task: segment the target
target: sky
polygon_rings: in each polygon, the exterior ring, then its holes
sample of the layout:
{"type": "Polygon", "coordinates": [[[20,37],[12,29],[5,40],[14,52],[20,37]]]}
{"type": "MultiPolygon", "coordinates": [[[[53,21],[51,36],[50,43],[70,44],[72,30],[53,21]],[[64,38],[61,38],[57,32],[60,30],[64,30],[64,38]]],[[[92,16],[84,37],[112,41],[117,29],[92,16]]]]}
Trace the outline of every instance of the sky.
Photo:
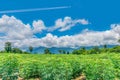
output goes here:
{"type": "Polygon", "coordinates": [[[12,42],[12,47],[17,47],[23,49],[30,46],[37,47],[41,47],[39,46],[51,48],[52,47],[63,47],[76,48],[82,46],[97,46],[106,44],[109,45],[118,45],[119,43],[117,42],[120,37],[120,4],[119,6],[120,0],[69,0],[21,0],[0,0],[0,49],[4,48],[5,41],[6,43],[7,41],[12,42]]]}

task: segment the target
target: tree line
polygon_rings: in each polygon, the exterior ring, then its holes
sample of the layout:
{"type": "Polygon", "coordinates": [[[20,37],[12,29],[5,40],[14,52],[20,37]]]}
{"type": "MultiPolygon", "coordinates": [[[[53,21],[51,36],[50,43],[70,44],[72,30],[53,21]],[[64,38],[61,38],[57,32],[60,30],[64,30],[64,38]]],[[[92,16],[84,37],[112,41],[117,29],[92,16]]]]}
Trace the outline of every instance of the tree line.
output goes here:
{"type": "MultiPolygon", "coordinates": [[[[103,46],[101,49],[99,46],[95,46],[90,49],[85,49],[87,48],[83,47],[79,49],[74,50],[71,52],[63,50],[58,50],[59,54],[78,54],[76,55],[83,54],[93,54],[108,53],[120,53],[120,46],[119,45],[117,46],[111,47],[113,48],[108,48],[108,46],[107,45],[103,45],[103,46]]],[[[32,53],[34,48],[31,46],[28,47],[28,50],[30,51],[22,51],[20,48],[12,47],[12,43],[10,42],[6,42],[4,48],[4,50],[0,52],[5,53],[15,53],[28,54],[32,53]]],[[[52,52],[47,48],[44,49],[44,54],[52,54],[52,52]]],[[[120,43],[120,40],[117,41],[120,43]]]]}
{"type": "MultiPolygon", "coordinates": [[[[10,42],[5,42],[4,50],[0,52],[5,53],[23,53],[28,54],[30,52],[23,51],[19,48],[15,47],[12,47],[12,43],[10,42]]],[[[33,49],[30,45],[29,50],[31,53],[33,49]]]]}
{"type": "MultiPolygon", "coordinates": [[[[107,53],[120,53],[120,46],[118,45],[115,46],[111,48],[107,48],[109,47],[105,44],[105,46],[104,44],[102,48],[99,48],[99,46],[95,46],[90,49],[87,49],[84,47],[81,48],[73,51],[72,54],[94,54],[107,53]]],[[[119,38],[118,43],[120,43],[120,39],[119,38]]]]}
{"type": "Polygon", "coordinates": [[[100,49],[99,46],[95,46],[90,49],[87,49],[84,47],[81,48],[73,51],[72,54],[95,54],[108,53],[120,53],[120,46],[115,46],[111,48],[107,48],[109,47],[107,45],[103,45],[102,49],[101,47],[100,49]]]}
{"type": "MultiPolygon", "coordinates": [[[[0,52],[3,53],[18,53],[25,54],[29,54],[33,52],[33,47],[31,46],[28,47],[29,51],[23,51],[19,48],[16,47],[12,47],[12,43],[10,42],[5,42],[4,50],[0,52]]],[[[47,48],[44,50],[45,55],[46,54],[51,54],[50,50],[47,48]]]]}

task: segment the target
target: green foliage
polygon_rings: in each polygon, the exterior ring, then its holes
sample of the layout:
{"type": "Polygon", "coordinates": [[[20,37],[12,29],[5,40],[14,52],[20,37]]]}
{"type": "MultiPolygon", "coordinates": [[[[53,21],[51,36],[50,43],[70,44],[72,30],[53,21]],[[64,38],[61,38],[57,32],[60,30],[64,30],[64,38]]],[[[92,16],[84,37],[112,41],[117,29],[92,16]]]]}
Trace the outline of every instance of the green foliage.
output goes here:
{"type": "Polygon", "coordinates": [[[19,71],[18,70],[18,59],[17,61],[16,57],[12,56],[10,56],[6,58],[5,59],[3,62],[3,64],[1,68],[0,72],[2,76],[2,80],[17,80],[19,71]]]}
{"type": "Polygon", "coordinates": [[[107,60],[102,60],[98,59],[100,60],[96,59],[93,63],[93,59],[92,61],[90,60],[87,62],[85,66],[87,67],[85,68],[84,73],[85,73],[88,80],[114,80],[115,78],[115,71],[113,65],[112,63],[111,65],[111,62],[107,60]]]}
{"type": "Polygon", "coordinates": [[[66,52],[67,51],[63,50],[63,54],[66,54],[66,52]]]}
{"type": "Polygon", "coordinates": [[[71,53],[74,54],[79,54],[81,53],[77,50],[75,50],[71,53]]]}
{"type": "Polygon", "coordinates": [[[56,61],[52,62],[50,62],[50,63],[45,65],[44,67],[43,65],[42,72],[42,79],[45,80],[62,80],[60,79],[65,80],[70,80],[71,76],[70,77],[72,70],[70,67],[70,65],[69,65],[58,60],[59,61],[54,62],[56,61]],[[53,66],[53,64],[54,64],[54,65],[53,66]]]}
{"type": "Polygon", "coordinates": [[[5,51],[7,52],[11,52],[12,51],[11,42],[6,42],[5,45],[5,51]]]}
{"type": "Polygon", "coordinates": [[[120,46],[116,46],[112,48],[107,48],[107,45],[103,45],[103,48],[99,48],[98,46],[95,46],[91,49],[86,50],[84,47],[80,49],[76,50],[73,50],[72,54],[94,54],[107,53],[120,53],[120,46]]]}
{"type": "Polygon", "coordinates": [[[86,51],[85,47],[82,47],[82,48],[78,50],[75,50],[71,53],[76,54],[78,55],[79,54],[87,54],[87,49],[86,51]]]}
{"type": "Polygon", "coordinates": [[[37,62],[36,61],[28,62],[30,61],[23,63],[20,65],[20,71],[19,69],[20,77],[21,77],[25,79],[34,78],[39,78],[41,74],[40,73],[37,62]]]}
{"type": "Polygon", "coordinates": [[[50,50],[47,48],[44,50],[44,54],[51,54],[50,50]]]}
{"type": "Polygon", "coordinates": [[[62,54],[62,50],[58,50],[59,53],[62,54]]]}
{"type": "MultiPolygon", "coordinates": [[[[115,74],[117,77],[118,78],[120,79],[120,57],[116,57],[114,56],[110,58],[112,59],[111,60],[114,66],[113,66],[115,69],[116,73],[115,74]]],[[[118,54],[118,56],[119,56],[119,55],[118,54]]]]}
{"type": "Polygon", "coordinates": [[[25,51],[21,53],[25,54],[31,54],[29,52],[25,51]]]}
{"type": "Polygon", "coordinates": [[[90,51],[90,54],[99,54],[101,52],[98,46],[94,46],[90,51]]]}
{"type": "Polygon", "coordinates": [[[103,48],[106,49],[107,47],[106,43],[104,46],[103,44],[103,48]]]}
{"type": "Polygon", "coordinates": [[[83,63],[78,62],[80,61],[75,60],[74,64],[73,61],[70,61],[70,62],[72,69],[72,78],[74,79],[82,74],[84,67],[83,63]],[[78,65],[79,65],[79,66],[78,67],[78,65]]]}
{"type": "Polygon", "coordinates": [[[118,41],[120,44],[120,39],[118,41]]]}
{"type": "Polygon", "coordinates": [[[61,54],[69,54],[69,52],[64,50],[59,50],[57,51],[61,54]]]}
{"type": "Polygon", "coordinates": [[[15,53],[23,53],[21,52],[23,51],[18,48],[12,48],[12,52],[15,53]]]}
{"type": "Polygon", "coordinates": [[[32,52],[33,51],[33,47],[31,46],[29,46],[29,51],[32,52]]]}
{"type": "Polygon", "coordinates": [[[67,50],[67,54],[70,54],[69,50],[68,52],[67,50]]]}
{"type": "Polygon", "coordinates": [[[50,55],[26,54],[1,54],[0,57],[0,74],[3,79],[4,80],[16,80],[18,76],[24,79],[30,80],[31,77],[34,80],[35,78],[39,78],[43,80],[69,80],[74,79],[82,74],[84,74],[85,75],[87,80],[115,80],[115,79],[119,80],[120,78],[120,54],[116,54],[114,53],[112,54],[101,54],[83,55],[75,55],[71,54],[67,55],[63,54],[65,55],[58,54],[60,55],[50,55]]]}
{"type": "Polygon", "coordinates": [[[116,46],[110,49],[109,50],[110,53],[115,52],[116,53],[120,53],[120,46],[116,46]]]}

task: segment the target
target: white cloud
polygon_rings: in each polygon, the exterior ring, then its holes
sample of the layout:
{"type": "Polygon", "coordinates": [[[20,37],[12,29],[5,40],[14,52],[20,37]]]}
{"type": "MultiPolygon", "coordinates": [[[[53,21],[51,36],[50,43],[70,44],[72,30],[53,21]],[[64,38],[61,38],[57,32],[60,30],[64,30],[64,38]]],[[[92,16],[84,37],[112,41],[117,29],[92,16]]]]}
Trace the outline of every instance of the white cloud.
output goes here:
{"type": "Polygon", "coordinates": [[[13,16],[9,17],[10,16],[3,15],[1,19],[0,17],[0,33],[4,33],[6,36],[5,35],[6,39],[17,39],[15,40],[20,39],[31,38],[32,35],[30,25],[28,24],[23,24],[23,22],[17,19],[13,16]]]}
{"type": "Polygon", "coordinates": [[[46,26],[45,26],[43,21],[41,20],[37,20],[39,21],[33,21],[33,33],[37,33],[41,32],[46,29],[46,26]]]}
{"type": "Polygon", "coordinates": [[[113,24],[111,25],[112,31],[113,32],[118,33],[120,37],[120,24],[113,24]]]}
{"type": "MultiPolygon", "coordinates": [[[[90,31],[89,33],[89,31],[85,32],[75,35],[67,36],[69,35],[58,37],[51,34],[50,33],[45,36],[45,37],[40,39],[41,44],[42,44],[47,47],[70,47],[74,48],[72,47],[88,46],[94,46],[98,45],[97,46],[106,44],[113,45],[117,45],[118,43],[117,41],[120,37],[119,33],[117,33],[113,31],[115,29],[110,29],[112,30],[109,30],[101,32],[97,31],[99,32],[90,31]]],[[[116,26],[120,28],[120,24],[119,26],[116,26]]]]}
{"type": "Polygon", "coordinates": [[[75,20],[75,23],[78,23],[84,25],[90,24],[89,23],[87,20],[83,19],[82,19],[75,20]]]}
{"type": "Polygon", "coordinates": [[[65,17],[64,20],[60,19],[58,19],[55,21],[55,25],[54,25],[51,27],[47,28],[42,20],[34,21],[33,22],[33,30],[34,28],[33,33],[38,33],[44,31],[42,30],[52,31],[57,30],[57,29],[61,32],[69,30],[77,24],[88,25],[89,23],[87,20],[83,19],[78,19],[72,20],[72,18],[70,17],[65,17]]]}
{"type": "Polygon", "coordinates": [[[61,32],[65,31],[70,29],[77,24],[88,25],[90,23],[88,21],[84,19],[80,19],[72,20],[72,18],[70,17],[65,17],[63,20],[61,19],[56,20],[55,22],[55,26],[53,26],[53,27],[48,29],[49,31],[53,31],[57,29],[61,32]]]}
{"type": "Polygon", "coordinates": [[[31,34],[32,31],[29,24],[24,24],[21,20],[17,19],[13,16],[10,17],[6,15],[3,15],[0,19],[0,34],[2,34],[2,35],[0,39],[0,45],[1,43],[0,48],[1,50],[4,46],[4,43],[8,41],[10,41],[16,43],[19,41],[20,42],[19,46],[20,45],[23,43],[21,41],[27,38],[28,39],[32,38],[33,36],[32,32],[31,34]]]}
{"type": "MultiPolygon", "coordinates": [[[[66,35],[58,37],[57,35],[52,35],[54,34],[48,33],[45,37],[39,38],[34,35],[34,33],[42,32],[40,31],[45,30],[46,30],[47,27],[45,27],[43,20],[33,21],[33,30],[29,24],[24,24],[21,20],[17,19],[13,16],[9,17],[10,16],[3,15],[0,19],[0,49],[3,49],[4,47],[4,43],[7,41],[9,41],[13,43],[13,46],[20,47],[18,48],[23,48],[27,47],[31,45],[34,47],[44,46],[45,47],[72,47],[87,46],[103,45],[104,44],[115,45],[119,43],[117,41],[120,37],[120,24],[115,24],[111,25],[111,29],[110,30],[102,31],[90,31],[87,29],[83,30],[82,33],[81,33],[74,35],[66,35]]],[[[62,19],[58,19],[56,22],[56,24],[59,28],[61,30],[65,28],[65,26],[63,25],[71,25],[71,18],[70,17],[66,17],[63,22],[62,19]],[[59,25],[64,26],[64,27],[59,27],[59,25]]],[[[88,22],[85,22],[83,19],[82,21],[80,20],[76,21],[75,19],[74,23],[82,22],[80,23],[84,24],[88,24],[88,22]]],[[[72,22],[72,23],[74,26],[75,24],[72,22]]]]}

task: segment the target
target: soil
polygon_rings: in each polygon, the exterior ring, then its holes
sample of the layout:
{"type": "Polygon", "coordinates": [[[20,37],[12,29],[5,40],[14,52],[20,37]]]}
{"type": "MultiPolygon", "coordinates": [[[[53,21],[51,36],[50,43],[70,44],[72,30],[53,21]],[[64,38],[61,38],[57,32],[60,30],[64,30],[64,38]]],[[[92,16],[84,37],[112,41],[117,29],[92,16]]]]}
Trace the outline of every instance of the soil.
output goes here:
{"type": "MultiPolygon", "coordinates": [[[[74,79],[71,80],[86,80],[86,76],[83,74],[80,75],[80,76],[74,79]]],[[[36,78],[34,79],[28,79],[31,80],[42,80],[40,78],[36,78]]],[[[18,77],[18,80],[26,80],[20,77],[18,77]]],[[[1,77],[0,80],[2,80],[1,77]]],[[[116,80],[117,80],[117,79],[116,78],[116,80]]]]}
{"type": "MultiPolygon", "coordinates": [[[[28,79],[31,80],[42,80],[40,78],[36,78],[34,79],[28,79]]],[[[18,77],[18,80],[26,80],[20,77],[18,77]]]]}
{"type": "Polygon", "coordinates": [[[86,80],[86,76],[83,74],[80,75],[80,76],[73,80],[86,80]]]}

